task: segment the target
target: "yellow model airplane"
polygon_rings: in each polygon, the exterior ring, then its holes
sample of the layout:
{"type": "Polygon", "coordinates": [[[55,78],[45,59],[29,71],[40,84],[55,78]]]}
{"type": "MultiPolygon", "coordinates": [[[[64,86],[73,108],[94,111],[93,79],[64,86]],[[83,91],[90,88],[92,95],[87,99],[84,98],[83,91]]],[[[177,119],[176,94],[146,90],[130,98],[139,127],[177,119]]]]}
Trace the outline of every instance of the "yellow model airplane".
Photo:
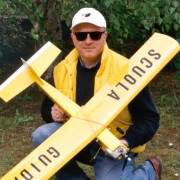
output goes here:
{"type": "Polygon", "coordinates": [[[49,97],[56,103],[66,111],[70,118],[65,124],[43,143],[39,146],[26,157],[3,177],[2,180],[17,180],[21,179],[25,180],[34,179],[48,179],[67,163],[71,159],[88,144],[94,139],[97,139],[103,146],[108,148],[112,151],[115,151],[118,147],[123,146],[120,142],[107,128],[108,126],[113,120],[130,102],[158,73],[180,50],[180,47],[177,41],[166,35],[156,33],[129,59],[129,65],[124,69],[124,73],[121,72],[112,79],[88,102],[83,107],[79,107],[76,103],[72,101],[52,86],[42,79],[40,77],[49,65],[61,51],[49,42],[43,47],[29,60],[27,62],[23,61],[23,66],[0,86],[0,96],[4,101],[8,101],[34,82],[36,82],[49,97]]]}

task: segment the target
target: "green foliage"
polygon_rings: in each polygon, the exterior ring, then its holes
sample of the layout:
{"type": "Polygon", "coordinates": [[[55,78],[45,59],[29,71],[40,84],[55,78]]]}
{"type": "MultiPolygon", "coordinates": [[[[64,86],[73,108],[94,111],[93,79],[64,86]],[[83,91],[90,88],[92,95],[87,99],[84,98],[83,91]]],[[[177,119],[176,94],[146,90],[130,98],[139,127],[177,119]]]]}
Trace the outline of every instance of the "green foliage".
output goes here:
{"type": "Polygon", "coordinates": [[[16,100],[24,101],[28,101],[32,100],[32,97],[29,91],[29,89],[26,89],[25,91],[20,94],[16,97],[18,99],[16,100]]]}
{"type": "Polygon", "coordinates": [[[21,25],[22,19],[21,17],[17,17],[16,19],[13,18],[14,14],[14,10],[9,7],[9,3],[6,1],[0,1],[0,18],[1,22],[0,31],[0,40],[1,38],[0,45],[0,57],[1,57],[7,52],[9,53],[13,53],[17,51],[17,49],[23,47],[24,45],[23,41],[26,37],[26,35],[24,31],[22,30],[21,25]]]}
{"type": "Polygon", "coordinates": [[[174,63],[175,69],[180,70],[180,56],[177,58],[175,58],[174,63]]]}
{"type": "MultiPolygon", "coordinates": [[[[111,48],[128,57],[132,56],[137,49],[155,32],[163,33],[171,36],[180,42],[180,0],[152,0],[150,1],[146,0],[142,1],[136,0],[81,0],[77,1],[67,0],[45,0],[41,1],[23,0],[9,1],[11,0],[4,1],[0,0],[0,14],[2,20],[1,24],[3,24],[0,28],[0,40],[1,38],[0,47],[1,45],[0,56],[3,56],[3,48],[15,47],[15,51],[18,46],[22,46],[23,39],[25,38],[24,33],[20,27],[21,20],[16,17],[27,17],[33,25],[33,27],[30,33],[33,38],[41,45],[42,45],[49,40],[61,48],[63,52],[69,51],[70,45],[71,43],[69,34],[70,34],[69,30],[72,18],[79,9],[83,7],[93,7],[99,10],[105,17],[107,21],[108,43],[111,48]],[[17,43],[17,39],[18,35],[22,41],[17,43]],[[12,14],[17,20],[13,22],[12,14]],[[66,28],[63,27],[65,23],[66,28]],[[8,18],[2,18],[7,16],[8,18]]],[[[173,66],[179,69],[180,58],[173,61],[173,66]]]]}
{"type": "Polygon", "coordinates": [[[19,109],[16,109],[16,113],[13,123],[14,126],[22,125],[26,123],[30,123],[34,121],[36,121],[40,118],[38,116],[30,115],[29,114],[25,115],[21,115],[18,110],[19,109]]]}
{"type": "Polygon", "coordinates": [[[180,20],[180,2],[177,0],[171,0],[173,1],[166,0],[160,1],[162,0],[143,1],[139,2],[138,0],[83,0],[76,1],[66,0],[47,0],[41,1],[21,0],[17,0],[18,4],[11,3],[11,7],[13,8],[15,12],[20,12],[28,16],[31,22],[34,26],[34,28],[31,32],[33,38],[43,43],[45,41],[50,40],[57,44],[62,41],[62,22],[65,21],[67,26],[70,27],[72,18],[75,12],[76,12],[82,7],[93,7],[101,11],[104,15],[107,21],[108,25],[109,38],[109,42],[112,47],[117,50],[123,50],[126,46],[126,44],[132,41],[138,46],[153,33],[156,31],[168,34],[179,40],[180,20]]]}
{"type": "Polygon", "coordinates": [[[36,40],[41,44],[43,44],[49,40],[56,44],[63,50],[66,48],[64,44],[67,38],[62,35],[67,29],[63,30],[63,21],[66,24],[68,29],[70,28],[73,15],[82,7],[93,7],[101,11],[105,17],[107,21],[108,26],[107,30],[109,34],[108,42],[111,48],[126,55],[131,56],[144,42],[148,38],[155,32],[159,32],[170,35],[175,38],[180,42],[180,4],[179,0],[171,0],[173,1],[165,0],[161,1],[161,0],[142,1],[134,0],[81,0],[77,1],[67,0],[47,0],[41,1],[21,0],[17,0],[15,4],[10,1],[8,1],[12,9],[16,14],[20,13],[27,16],[33,25],[31,32],[32,37],[36,40]]]}
{"type": "Polygon", "coordinates": [[[20,113],[18,109],[16,109],[15,116],[11,117],[12,118],[6,117],[0,117],[0,122],[1,122],[0,126],[0,130],[6,128],[11,127],[15,127],[26,124],[27,126],[28,122],[30,125],[30,123],[38,121],[40,119],[40,115],[38,114],[33,115],[31,114],[25,114],[25,115],[20,113]]]}
{"type": "Polygon", "coordinates": [[[125,50],[127,52],[126,46],[131,44],[132,42],[138,47],[148,38],[155,32],[158,32],[170,35],[176,39],[180,42],[180,2],[177,0],[170,1],[168,0],[160,1],[162,0],[143,1],[133,0],[106,0],[102,0],[95,4],[96,8],[102,11],[106,18],[108,22],[108,30],[110,38],[110,45],[118,51],[121,46],[121,50],[125,50]]]}

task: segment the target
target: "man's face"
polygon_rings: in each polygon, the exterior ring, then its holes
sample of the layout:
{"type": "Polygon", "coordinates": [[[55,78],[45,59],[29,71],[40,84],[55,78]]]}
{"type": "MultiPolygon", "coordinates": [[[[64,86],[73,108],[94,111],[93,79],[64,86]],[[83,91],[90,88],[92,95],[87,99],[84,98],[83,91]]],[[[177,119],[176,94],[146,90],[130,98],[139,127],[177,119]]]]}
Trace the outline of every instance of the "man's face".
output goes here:
{"type": "Polygon", "coordinates": [[[71,36],[73,43],[77,50],[82,60],[86,61],[96,61],[99,56],[102,52],[104,47],[105,42],[106,44],[107,32],[105,32],[105,28],[96,26],[92,24],[87,23],[83,23],[74,27],[72,31],[71,36]],[[79,32],[90,32],[82,34],[79,32]],[[101,38],[97,40],[96,40],[97,38],[98,35],[101,38]],[[92,32],[98,32],[99,34],[99,35],[96,33],[90,33],[92,32]],[[77,40],[79,35],[81,39],[77,40]],[[92,39],[96,38],[95,39],[95,40],[92,39]],[[77,32],[77,36],[76,34],[77,32]]]}

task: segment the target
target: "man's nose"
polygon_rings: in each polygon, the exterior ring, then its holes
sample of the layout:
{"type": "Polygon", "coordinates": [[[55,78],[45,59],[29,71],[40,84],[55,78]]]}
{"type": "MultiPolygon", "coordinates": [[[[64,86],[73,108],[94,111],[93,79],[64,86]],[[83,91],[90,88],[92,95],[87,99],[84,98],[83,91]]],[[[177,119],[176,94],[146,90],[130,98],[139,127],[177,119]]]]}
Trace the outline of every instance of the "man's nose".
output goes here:
{"type": "Polygon", "coordinates": [[[87,37],[85,41],[87,43],[91,43],[93,41],[90,36],[90,34],[87,34],[87,37]]]}

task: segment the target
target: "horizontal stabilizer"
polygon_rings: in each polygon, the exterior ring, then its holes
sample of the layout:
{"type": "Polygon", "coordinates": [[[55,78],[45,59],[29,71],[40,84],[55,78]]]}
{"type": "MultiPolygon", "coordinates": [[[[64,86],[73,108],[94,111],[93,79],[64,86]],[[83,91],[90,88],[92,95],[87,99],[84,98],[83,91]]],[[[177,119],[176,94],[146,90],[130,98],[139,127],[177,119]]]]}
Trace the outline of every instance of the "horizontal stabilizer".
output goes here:
{"type": "MultiPolygon", "coordinates": [[[[1,98],[6,102],[10,100],[29,86],[35,82],[35,80],[29,76],[29,72],[28,67],[26,64],[23,64],[20,68],[9,77],[4,83],[0,85],[0,98],[1,98]]],[[[50,42],[47,42],[44,46],[33,55],[26,63],[30,65],[39,77],[40,77],[51,64],[54,61],[61,51],[54,45],[50,42]]]]}

